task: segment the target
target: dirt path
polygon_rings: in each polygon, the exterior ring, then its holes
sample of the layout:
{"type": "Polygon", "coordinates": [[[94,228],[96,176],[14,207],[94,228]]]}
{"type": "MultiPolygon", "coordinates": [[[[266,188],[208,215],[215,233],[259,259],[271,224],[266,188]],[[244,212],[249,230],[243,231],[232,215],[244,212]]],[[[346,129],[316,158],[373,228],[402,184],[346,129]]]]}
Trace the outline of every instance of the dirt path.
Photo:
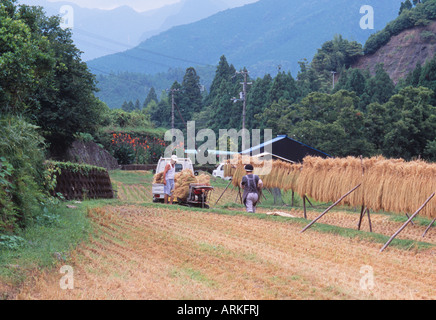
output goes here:
{"type": "Polygon", "coordinates": [[[391,248],[380,254],[380,245],[309,230],[300,235],[301,225],[254,218],[240,215],[232,216],[222,215],[211,212],[198,212],[125,206],[97,209],[90,214],[98,231],[89,244],[81,246],[74,254],[70,263],[74,271],[74,290],[64,290],[60,288],[61,273],[50,272],[37,276],[32,283],[24,287],[17,297],[21,299],[260,299],[436,299],[436,251],[432,249],[418,253],[391,248]]]}

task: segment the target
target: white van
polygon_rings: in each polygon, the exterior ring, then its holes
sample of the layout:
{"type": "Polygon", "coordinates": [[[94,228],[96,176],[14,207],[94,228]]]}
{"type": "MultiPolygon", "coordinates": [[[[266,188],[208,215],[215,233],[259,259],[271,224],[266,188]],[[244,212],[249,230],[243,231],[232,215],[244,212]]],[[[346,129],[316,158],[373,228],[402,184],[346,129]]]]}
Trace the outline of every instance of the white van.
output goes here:
{"type": "MultiPolygon", "coordinates": [[[[181,170],[190,169],[194,175],[194,171],[192,162],[190,158],[179,158],[175,166],[175,169],[176,173],[183,171],[181,170]]],[[[159,202],[164,201],[164,185],[162,184],[153,184],[152,186],[153,202],[159,202]]],[[[164,171],[166,164],[170,163],[171,159],[169,158],[160,158],[157,165],[155,174],[159,173],[164,171]]]]}
{"type": "Polygon", "coordinates": [[[212,175],[215,177],[219,177],[226,180],[230,180],[232,178],[230,177],[224,177],[224,169],[225,163],[220,163],[214,171],[213,169],[212,175]]]}

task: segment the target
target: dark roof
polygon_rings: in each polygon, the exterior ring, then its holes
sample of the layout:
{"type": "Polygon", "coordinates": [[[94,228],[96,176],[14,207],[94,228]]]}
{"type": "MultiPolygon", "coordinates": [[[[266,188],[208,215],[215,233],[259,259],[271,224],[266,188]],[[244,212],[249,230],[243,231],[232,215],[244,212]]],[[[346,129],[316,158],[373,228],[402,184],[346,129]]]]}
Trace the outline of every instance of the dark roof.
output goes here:
{"type": "Polygon", "coordinates": [[[332,157],[331,156],[321,151],[304,144],[300,142],[290,138],[286,135],[280,135],[275,138],[271,140],[241,152],[243,154],[248,154],[253,155],[253,153],[258,154],[266,152],[265,147],[271,145],[272,147],[271,151],[272,155],[287,159],[294,162],[299,162],[301,163],[306,156],[316,156],[324,158],[332,157]]]}

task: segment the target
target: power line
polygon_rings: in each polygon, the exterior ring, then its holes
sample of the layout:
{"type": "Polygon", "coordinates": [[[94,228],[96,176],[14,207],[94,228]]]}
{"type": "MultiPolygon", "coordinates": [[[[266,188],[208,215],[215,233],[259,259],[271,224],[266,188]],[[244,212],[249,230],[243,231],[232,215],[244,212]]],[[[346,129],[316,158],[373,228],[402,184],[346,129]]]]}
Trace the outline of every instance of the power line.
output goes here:
{"type": "MultiPolygon", "coordinates": [[[[81,38],[80,37],[80,41],[92,46],[98,48],[111,51],[114,53],[126,56],[126,57],[149,63],[160,65],[168,68],[172,68],[173,66],[166,64],[150,60],[140,57],[130,55],[125,52],[120,52],[88,41],[81,38]]],[[[88,69],[89,68],[98,72],[104,74],[120,79],[125,82],[135,83],[140,86],[145,86],[142,83],[130,80],[125,79],[111,72],[104,71],[100,69],[93,66],[88,65],[88,69]]],[[[118,42],[95,34],[76,28],[75,29],[82,33],[90,35],[92,37],[102,39],[105,41],[127,47],[131,47],[129,45],[118,42]]],[[[139,50],[151,53],[165,57],[186,62],[190,62],[194,63],[198,65],[209,66],[213,66],[195,62],[166,55],[164,55],[141,48],[138,48],[139,50]]]]}
{"type": "MultiPolygon", "coordinates": [[[[88,31],[82,30],[79,28],[74,28],[73,31],[78,31],[83,34],[93,38],[102,40],[106,42],[122,46],[129,49],[133,49],[145,52],[154,55],[178,61],[184,62],[191,63],[201,66],[213,67],[212,65],[205,63],[190,60],[182,58],[176,57],[161,53],[150,50],[144,48],[139,46],[139,45],[133,48],[132,47],[132,46],[127,44],[116,41],[88,31]]],[[[118,52],[121,53],[125,53],[123,52],[118,52]]]]}
{"type": "MultiPolygon", "coordinates": [[[[130,55],[125,52],[120,52],[110,48],[96,44],[96,43],[87,41],[82,38],[79,38],[80,41],[94,47],[110,51],[114,53],[126,56],[126,57],[151,63],[171,68],[172,66],[159,62],[153,61],[139,57],[130,55]]],[[[212,65],[176,57],[156,52],[138,46],[134,49],[141,51],[151,54],[169,59],[196,64],[197,66],[214,67],[212,65]]],[[[73,31],[78,31],[80,37],[80,34],[109,43],[115,44],[121,46],[132,49],[130,45],[113,40],[75,27],[73,31]]],[[[113,73],[107,72],[93,66],[87,66],[91,69],[110,76],[115,77],[123,81],[131,83],[135,83],[140,86],[145,86],[142,83],[135,81],[125,79],[113,73]]],[[[171,90],[172,94],[172,128],[174,131],[174,107],[176,106],[178,110],[178,113],[183,123],[186,124],[181,114],[179,107],[175,104],[174,99],[174,91],[180,91],[178,90],[171,90]]]]}
{"type": "Polygon", "coordinates": [[[121,52],[105,47],[99,45],[85,40],[79,40],[90,45],[94,47],[102,49],[111,51],[115,54],[118,54],[126,56],[126,57],[154,64],[169,68],[172,68],[173,66],[159,62],[154,61],[145,59],[145,58],[133,56],[128,54],[125,52],[121,52]]]}

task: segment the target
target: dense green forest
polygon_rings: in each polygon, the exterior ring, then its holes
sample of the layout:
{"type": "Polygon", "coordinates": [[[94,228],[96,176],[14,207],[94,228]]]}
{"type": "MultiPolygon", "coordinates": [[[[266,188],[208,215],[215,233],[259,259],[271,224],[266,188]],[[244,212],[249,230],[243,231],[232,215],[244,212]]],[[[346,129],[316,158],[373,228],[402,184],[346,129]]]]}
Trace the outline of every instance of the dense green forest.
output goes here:
{"type": "MultiPolygon", "coordinates": [[[[436,111],[435,104],[436,56],[424,66],[417,66],[416,70],[396,86],[384,70],[382,65],[377,65],[376,74],[372,76],[369,72],[356,69],[348,69],[343,71],[333,90],[331,76],[327,79],[325,72],[320,72],[312,65],[302,64],[302,70],[295,80],[290,73],[280,72],[273,78],[269,75],[251,81],[247,96],[247,129],[272,129],[274,134],[285,134],[297,140],[335,156],[362,156],[382,155],[389,157],[401,157],[409,160],[420,157],[430,160],[436,160],[436,111]]],[[[195,86],[189,87],[176,83],[172,87],[178,90],[175,101],[183,117],[176,112],[176,128],[183,130],[187,120],[196,121],[196,129],[211,128],[218,134],[219,128],[241,128],[242,103],[234,103],[231,97],[238,97],[241,90],[241,79],[235,75],[235,70],[223,56],[209,94],[202,101],[202,107],[199,107],[200,92],[195,86]]],[[[146,111],[155,125],[169,128],[171,124],[171,100],[167,94],[159,102],[153,101],[147,107],[146,111]]]]}
{"type": "Polygon", "coordinates": [[[310,60],[321,44],[333,38],[335,34],[340,34],[347,39],[352,39],[363,44],[374,31],[370,29],[362,29],[358,21],[363,18],[360,10],[363,5],[368,5],[374,8],[374,30],[381,30],[397,16],[401,0],[380,1],[376,0],[369,0],[365,2],[344,0],[318,0],[308,1],[286,0],[260,0],[249,5],[224,11],[198,22],[176,27],[147,40],[131,50],[105,56],[87,62],[91,71],[96,74],[100,91],[96,95],[111,108],[119,108],[125,101],[140,99],[142,103],[152,86],[159,95],[164,90],[170,88],[174,81],[182,82],[185,71],[188,67],[194,67],[201,80],[201,84],[208,89],[213,81],[216,66],[223,54],[237,69],[247,67],[253,78],[262,77],[268,73],[275,76],[279,65],[284,70],[289,70],[295,76],[299,70],[298,61],[304,58],[310,60]]]}
{"type": "Polygon", "coordinates": [[[0,129],[3,135],[0,145],[0,230],[12,232],[18,227],[24,227],[48,213],[52,200],[46,188],[44,161],[48,149],[54,154],[70,142],[74,133],[81,132],[95,133],[104,106],[92,95],[95,88],[94,76],[87,71],[86,65],[79,60],[79,52],[71,42],[70,34],[59,27],[59,19],[46,17],[40,8],[25,6],[17,7],[13,1],[1,0],[0,5],[0,63],[1,67],[0,86],[0,129]]]}
{"type": "MultiPolygon", "coordinates": [[[[131,102],[135,103],[137,99],[141,99],[143,104],[145,98],[151,89],[155,90],[159,99],[162,92],[170,88],[175,81],[182,82],[186,68],[171,68],[166,72],[162,72],[155,74],[149,74],[129,72],[125,72],[102,74],[97,74],[96,78],[99,91],[95,94],[100,100],[105,102],[109,108],[114,109],[120,108],[124,102],[131,102]]],[[[207,67],[196,67],[196,71],[201,78],[201,85],[208,89],[213,79],[215,71],[215,66],[207,67]]],[[[91,67],[91,71],[95,70],[91,67]]]]}
{"type": "MultiPolygon", "coordinates": [[[[71,31],[60,28],[58,17],[47,17],[40,7],[18,6],[14,0],[0,0],[0,128],[3,138],[0,142],[0,232],[11,232],[49,216],[52,202],[50,172],[43,162],[48,159],[62,160],[65,152],[75,139],[95,141],[108,150],[122,163],[154,163],[165,149],[164,131],[171,126],[171,109],[173,98],[176,106],[176,127],[184,131],[187,121],[196,121],[196,129],[211,128],[218,134],[219,129],[241,128],[242,102],[234,99],[240,97],[242,76],[223,54],[217,66],[213,78],[206,91],[196,68],[188,67],[178,78],[171,81],[170,91],[160,91],[153,87],[144,93],[144,100],[124,101],[114,111],[97,98],[97,80],[83,61],[71,38],[71,31]]],[[[285,134],[334,156],[383,155],[387,157],[419,158],[436,161],[436,57],[417,68],[395,86],[381,65],[377,66],[375,74],[351,68],[354,61],[365,52],[365,46],[338,35],[321,45],[311,62],[300,60],[300,70],[296,76],[281,70],[274,76],[269,74],[250,80],[247,93],[247,128],[252,129],[272,129],[274,134],[285,134]],[[332,83],[332,71],[336,71],[336,83],[332,83]]],[[[422,13],[419,24],[427,23],[434,18],[436,0],[430,0],[402,8],[397,21],[422,13]]]]}
{"type": "MultiPolygon", "coordinates": [[[[44,164],[46,159],[63,159],[66,151],[75,139],[93,140],[110,146],[113,139],[111,135],[113,130],[142,130],[143,134],[150,138],[147,143],[141,142],[142,150],[161,150],[151,148],[162,143],[158,138],[162,134],[154,129],[147,116],[111,110],[95,96],[97,90],[95,77],[80,57],[80,52],[73,43],[70,30],[60,28],[60,17],[47,17],[40,7],[17,5],[15,0],[0,0],[0,130],[2,137],[0,144],[0,232],[13,232],[30,224],[51,219],[54,199],[51,195],[53,185],[51,169],[44,164]]],[[[111,151],[120,152],[116,145],[111,151]]]]}

